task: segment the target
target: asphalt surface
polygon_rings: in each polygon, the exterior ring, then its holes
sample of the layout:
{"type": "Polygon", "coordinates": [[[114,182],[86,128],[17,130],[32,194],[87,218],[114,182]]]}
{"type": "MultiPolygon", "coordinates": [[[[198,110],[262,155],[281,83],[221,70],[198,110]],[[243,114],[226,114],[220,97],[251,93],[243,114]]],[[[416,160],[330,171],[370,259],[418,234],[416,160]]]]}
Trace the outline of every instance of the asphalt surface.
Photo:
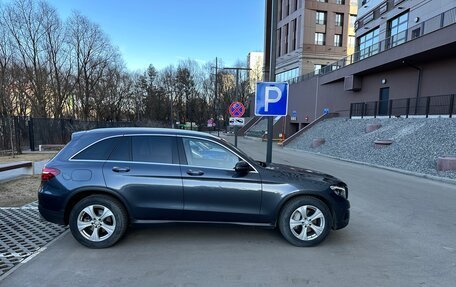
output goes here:
{"type": "MultiPolygon", "coordinates": [[[[1,286],[192,286],[456,286],[456,185],[449,184],[290,150],[275,149],[273,156],[275,162],[315,169],[335,175],[348,183],[350,189],[349,198],[352,204],[350,225],[346,228],[331,233],[325,242],[314,248],[296,248],[287,243],[276,230],[237,226],[177,224],[159,225],[146,228],[130,229],[125,238],[114,247],[102,250],[92,250],[79,245],[69,233],[0,282],[1,286]]],[[[240,147],[255,158],[265,160],[265,144],[254,140],[240,139],[240,147]]]]}

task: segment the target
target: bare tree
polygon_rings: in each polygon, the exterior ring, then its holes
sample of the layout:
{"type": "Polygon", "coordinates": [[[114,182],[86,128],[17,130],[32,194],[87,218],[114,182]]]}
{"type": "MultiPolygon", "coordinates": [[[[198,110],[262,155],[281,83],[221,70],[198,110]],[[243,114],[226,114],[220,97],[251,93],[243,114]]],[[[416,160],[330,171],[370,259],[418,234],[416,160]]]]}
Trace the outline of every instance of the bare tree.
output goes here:
{"type": "Polygon", "coordinates": [[[81,118],[85,120],[91,117],[91,110],[94,103],[94,98],[97,86],[99,82],[107,71],[110,63],[116,60],[119,56],[116,50],[112,46],[106,36],[97,25],[89,21],[87,18],[76,12],[72,16],[69,21],[70,37],[70,42],[72,46],[72,50],[75,55],[77,69],[76,76],[76,92],[78,103],[75,107],[79,107],[81,118]]]}
{"type": "Polygon", "coordinates": [[[47,68],[49,72],[49,88],[51,92],[50,96],[51,114],[56,118],[62,117],[65,104],[72,93],[73,92],[75,83],[73,79],[73,68],[70,48],[66,36],[67,29],[63,24],[61,20],[58,16],[54,8],[50,7],[46,2],[40,2],[40,10],[43,16],[43,24],[45,39],[45,49],[47,53],[47,68]]]}
{"type": "Polygon", "coordinates": [[[2,17],[0,17],[0,115],[4,116],[9,115],[13,113],[13,103],[11,95],[12,92],[11,89],[13,83],[12,78],[12,56],[11,45],[2,17]]]}
{"type": "Polygon", "coordinates": [[[45,39],[44,26],[44,17],[39,8],[39,2],[35,2],[30,0],[17,0],[4,8],[2,15],[2,21],[11,38],[12,47],[14,52],[16,63],[23,71],[27,80],[26,87],[21,87],[31,104],[31,114],[35,116],[47,117],[47,103],[46,92],[48,72],[45,69],[46,55],[43,44],[45,39]]]}

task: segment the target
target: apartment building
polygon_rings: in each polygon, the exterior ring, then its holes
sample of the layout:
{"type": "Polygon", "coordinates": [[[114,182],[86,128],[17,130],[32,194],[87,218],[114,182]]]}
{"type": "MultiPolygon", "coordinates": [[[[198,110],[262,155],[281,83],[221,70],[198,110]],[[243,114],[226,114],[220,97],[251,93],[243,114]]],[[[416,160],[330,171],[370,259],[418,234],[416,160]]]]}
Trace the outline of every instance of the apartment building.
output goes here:
{"type": "Polygon", "coordinates": [[[249,52],[247,56],[247,68],[249,68],[248,73],[249,88],[249,92],[253,93],[255,92],[256,84],[257,82],[262,80],[263,75],[264,53],[262,52],[249,52]]]}
{"type": "Polygon", "coordinates": [[[433,31],[446,24],[440,21],[451,21],[453,17],[435,17],[455,7],[456,1],[452,0],[363,0],[359,2],[358,19],[355,24],[356,36],[356,46],[359,53],[359,58],[362,59],[376,54],[385,49],[394,47],[433,31]],[[432,21],[427,21],[433,18],[436,18],[432,21]]]}
{"type": "Polygon", "coordinates": [[[354,52],[355,44],[355,35],[354,26],[357,14],[357,1],[351,0],[278,0],[278,8],[276,70],[276,81],[283,81],[303,75],[313,71],[317,71],[329,64],[345,56],[354,52]]]}
{"type": "MultiPolygon", "coordinates": [[[[290,85],[287,129],[294,132],[321,116],[325,110],[343,117],[385,116],[390,117],[427,117],[431,116],[448,117],[456,116],[456,82],[455,78],[456,62],[456,0],[360,0],[357,20],[355,22],[355,52],[328,64],[317,73],[300,72],[303,76],[289,80],[290,85]]],[[[290,65],[294,64],[300,68],[305,67],[301,62],[296,64],[290,60],[290,65]]],[[[276,65],[283,67],[284,59],[276,65]]],[[[299,51],[305,58],[306,53],[299,51]]],[[[266,21],[270,20],[267,13],[266,21]]],[[[316,27],[315,33],[320,33],[316,27]]]]}

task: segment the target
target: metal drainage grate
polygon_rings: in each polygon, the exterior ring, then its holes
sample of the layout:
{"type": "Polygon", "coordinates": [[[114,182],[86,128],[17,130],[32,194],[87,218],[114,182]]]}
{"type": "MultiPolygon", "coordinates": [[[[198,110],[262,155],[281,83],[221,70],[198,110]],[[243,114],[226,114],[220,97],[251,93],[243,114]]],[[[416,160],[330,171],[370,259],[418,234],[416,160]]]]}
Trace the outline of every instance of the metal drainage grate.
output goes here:
{"type": "Polygon", "coordinates": [[[41,219],[37,208],[32,206],[29,207],[25,206],[22,208],[0,208],[0,280],[3,275],[22,261],[33,254],[64,232],[67,228],[63,226],[54,224],[41,219]]]}

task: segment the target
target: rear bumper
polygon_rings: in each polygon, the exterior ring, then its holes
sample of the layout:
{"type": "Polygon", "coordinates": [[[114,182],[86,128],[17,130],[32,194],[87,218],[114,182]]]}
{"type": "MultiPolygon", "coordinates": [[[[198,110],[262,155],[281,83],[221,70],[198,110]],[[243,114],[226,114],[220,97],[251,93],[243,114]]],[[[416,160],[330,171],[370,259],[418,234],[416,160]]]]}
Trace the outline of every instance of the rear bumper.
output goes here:
{"type": "Polygon", "coordinates": [[[50,222],[62,225],[66,225],[65,223],[64,216],[64,212],[62,211],[55,211],[44,208],[40,205],[39,204],[38,208],[41,216],[46,220],[50,222]]]}

